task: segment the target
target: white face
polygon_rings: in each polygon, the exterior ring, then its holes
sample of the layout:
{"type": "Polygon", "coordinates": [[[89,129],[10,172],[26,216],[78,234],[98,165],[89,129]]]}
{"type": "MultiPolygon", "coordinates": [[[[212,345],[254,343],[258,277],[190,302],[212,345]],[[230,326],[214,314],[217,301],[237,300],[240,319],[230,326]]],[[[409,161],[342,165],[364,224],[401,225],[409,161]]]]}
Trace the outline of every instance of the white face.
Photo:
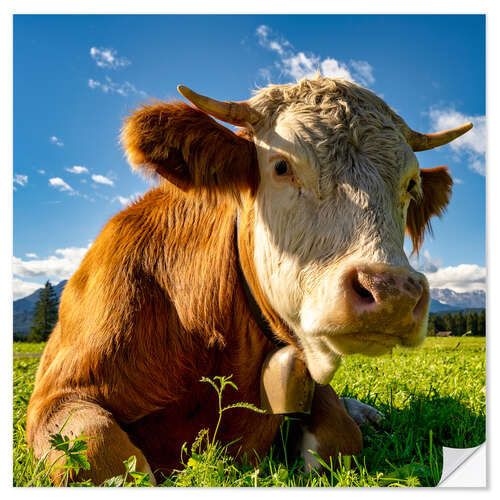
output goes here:
{"type": "Polygon", "coordinates": [[[260,173],[260,183],[254,206],[255,214],[254,261],[258,279],[269,303],[294,332],[303,351],[312,377],[319,383],[327,383],[333,374],[337,355],[358,352],[373,355],[383,354],[398,344],[417,345],[423,340],[427,326],[428,288],[425,278],[410,267],[403,249],[406,214],[411,197],[418,195],[420,179],[417,160],[408,145],[396,137],[386,138],[397,146],[375,156],[363,153],[363,148],[370,152],[370,143],[358,145],[359,153],[351,164],[338,159],[347,152],[329,151],[320,139],[325,127],[314,125],[314,118],[284,113],[272,129],[258,133],[255,139],[260,173]]]}

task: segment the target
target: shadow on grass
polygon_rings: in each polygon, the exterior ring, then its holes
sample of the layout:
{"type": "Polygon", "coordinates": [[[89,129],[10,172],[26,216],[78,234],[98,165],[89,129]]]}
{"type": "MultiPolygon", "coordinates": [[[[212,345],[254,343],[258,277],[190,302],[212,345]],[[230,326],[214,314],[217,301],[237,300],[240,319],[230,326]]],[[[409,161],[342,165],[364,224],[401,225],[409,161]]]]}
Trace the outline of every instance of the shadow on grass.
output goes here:
{"type": "MultiPolygon", "coordinates": [[[[440,482],[443,464],[442,447],[463,448],[476,447],[485,441],[485,416],[474,412],[462,401],[449,397],[441,397],[437,395],[409,395],[404,408],[396,408],[390,404],[383,404],[372,401],[362,401],[378,408],[385,416],[379,427],[362,426],[364,446],[363,453],[356,457],[360,467],[358,471],[359,477],[370,475],[378,485],[396,484],[409,486],[414,485],[433,487],[440,482]]],[[[301,460],[297,460],[297,449],[300,426],[299,421],[287,419],[273,445],[272,462],[285,465],[290,474],[300,473],[303,465],[301,460]]]]}
{"type": "Polygon", "coordinates": [[[440,480],[442,469],[442,447],[467,448],[478,446],[485,440],[485,416],[473,412],[462,402],[450,397],[428,396],[414,396],[409,398],[406,408],[399,409],[386,405],[376,405],[386,416],[377,430],[366,425],[362,427],[364,444],[363,458],[367,468],[371,473],[380,472],[396,478],[409,474],[418,477],[422,486],[435,486],[440,480]]]}

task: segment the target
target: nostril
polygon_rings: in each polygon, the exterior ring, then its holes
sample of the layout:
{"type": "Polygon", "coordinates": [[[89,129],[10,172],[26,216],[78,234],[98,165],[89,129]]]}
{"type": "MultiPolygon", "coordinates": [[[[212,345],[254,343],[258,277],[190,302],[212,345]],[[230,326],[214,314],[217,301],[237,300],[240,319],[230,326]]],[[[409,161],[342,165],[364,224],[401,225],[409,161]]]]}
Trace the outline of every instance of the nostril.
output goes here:
{"type": "Polygon", "coordinates": [[[420,282],[418,282],[411,277],[407,277],[407,282],[404,286],[405,289],[416,297],[421,297],[423,291],[424,285],[420,282]]]}
{"type": "Polygon", "coordinates": [[[369,303],[375,302],[375,299],[370,291],[361,284],[359,280],[358,275],[359,274],[355,273],[352,280],[352,287],[358,296],[362,298],[364,302],[369,303]]]}
{"type": "Polygon", "coordinates": [[[420,293],[420,297],[413,311],[413,315],[416,320],[420,319],[427,311],[427,307],[429,300],[429,293],[426,287],[421,283],[419,283],[420,293]]]}

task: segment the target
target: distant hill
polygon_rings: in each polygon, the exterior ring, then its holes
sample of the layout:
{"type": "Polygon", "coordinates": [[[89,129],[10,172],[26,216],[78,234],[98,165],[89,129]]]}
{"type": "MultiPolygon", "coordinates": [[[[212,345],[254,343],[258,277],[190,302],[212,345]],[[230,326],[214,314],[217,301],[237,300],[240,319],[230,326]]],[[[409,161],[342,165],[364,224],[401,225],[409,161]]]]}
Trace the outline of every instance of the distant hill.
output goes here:
{"type": "Polygon", "coordinates": [[[464,314],[471,313],[478,313],[482,311],[485,311],[485,308],[459,308],[455,309],[442,310],[434,311],[430,311],[430,315],[436,315],[443,316],[448,313],[454,314],[460,312],[464,314]]]}
{"type": "Polygon", "coordinates": [[[435,312],[448,311],[455,311],[461,309],[439,302],[439,301],[432,298],[431,297],[430,310],[431,313],[435,312]]]}
{"type": "Polygon", "coordinates": [[[482,290],[476,290],[469,292],[460,293],[446,288],[433,288],[430,292],[432,300],[433,299],[444,305],[449,306],[455,309],[474,308],[486,308],[486,293],[482,290]]]}
{"type": "MultiPolygon", "coordinates": [[[[435,288],[430,290],[431,296],[430,313],[443,312],[450,312],[464,310],[480,309],[485,308],[486,300],[485,292],[481,290],[477,290],[470,292],[459,293],[446,288],[440,289],[435,288]]],[[[32,324],[35,307],[41,288],[32,294],[26,297],[17,300],[13,302],[14,324],[14,333],[19,335],[28,336],[32,324]]],[[[65,280],[54,286],[54,290],[59,300],[67,281],[65,280]]]]}
{"type": "MultiPolygon", "coordinates": [[[[37,302],[39,298],[39,294],[43,287],[41,287],[29,296],[13,301],[13,333],[22,336],[28,336],[33,320],[35,308],[37,302]]],[[[62,292],[68,280],[64,280],[53,287],[59,301],[62,293],[62,292]]]]}

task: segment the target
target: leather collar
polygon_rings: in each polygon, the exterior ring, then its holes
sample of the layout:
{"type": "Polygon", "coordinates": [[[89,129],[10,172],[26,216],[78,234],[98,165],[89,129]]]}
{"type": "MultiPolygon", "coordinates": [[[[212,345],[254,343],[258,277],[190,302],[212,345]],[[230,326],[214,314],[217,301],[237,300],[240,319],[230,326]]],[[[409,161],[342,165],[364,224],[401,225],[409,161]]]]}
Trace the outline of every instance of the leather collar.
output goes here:
{"type": "Polygon", "coordinates": [[[280,348],[288,345],[288,344],[277,338],[272,329],[267,319],[256,301],[243,271],[240,260],[238,240],[239,216],[236,217],[235,239],[237,254],[238,272],[242,283],[245,296],[253,318],[261,331],[267,339],[277,347],[280,348]]]}

